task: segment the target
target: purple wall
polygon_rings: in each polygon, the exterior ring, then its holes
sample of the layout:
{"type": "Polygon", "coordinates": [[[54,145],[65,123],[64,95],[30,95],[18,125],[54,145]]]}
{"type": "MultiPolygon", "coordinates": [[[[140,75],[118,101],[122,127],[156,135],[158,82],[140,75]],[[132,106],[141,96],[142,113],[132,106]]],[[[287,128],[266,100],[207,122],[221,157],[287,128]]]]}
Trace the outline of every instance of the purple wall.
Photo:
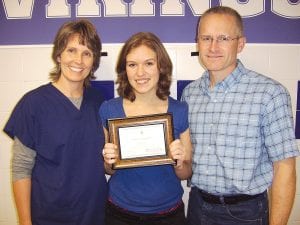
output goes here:
{"type": "MultiPolygon", "coordinates": [[[[155,15],[151,16],[132,16],[128,14],[124,17],[117,16],[107,17],[103,16],[105,6],[102,1],[98,0],[101,8],[101,17],[88,17],[96,26],[104,43],[119,43],[123,42],[132,34],[139,31],[150,31],[156,33],[164,43],[190,43],[194,42],[196,30],[196,25],[199,17],[194,15],[191,8],[186,0],[181,1],[184,5],[184,16],[160,16],[160,4],[163,0],[151,0],[155,5],[155,15]]],[[[4,2],[21,2],[25,0],[2,0],[0,3],[0,45],[51,44],[55,34],[60,25],[65,21],[76,18],[76,5],[80,0],[60,0],[70,4],[70,14],[71,18],[47,18],[46,14],[46,6],[50,0],[32,0],[31,18],[21,19],[14,19],[8,16],[8,3],[4,2]]],[[[300,43],[300,17],[289,18],[281,16],[271,11],[271,0],[259,1],[256,2],[265,2],[265,12],[259,15],[244,18],[246,38],[249,43],[300,43]]],[[[211,0],[209,5],[220,5],[221,1],[211,0]]],[[[299,5],[300,1],[294,0],[288,2],[296,7],[299,5]]],[[[240,4],[247,5],[249,1],[239,0],[240,4]]],[[[128,5],[131,1],[127,0],[123,2],[128,5]]]]}

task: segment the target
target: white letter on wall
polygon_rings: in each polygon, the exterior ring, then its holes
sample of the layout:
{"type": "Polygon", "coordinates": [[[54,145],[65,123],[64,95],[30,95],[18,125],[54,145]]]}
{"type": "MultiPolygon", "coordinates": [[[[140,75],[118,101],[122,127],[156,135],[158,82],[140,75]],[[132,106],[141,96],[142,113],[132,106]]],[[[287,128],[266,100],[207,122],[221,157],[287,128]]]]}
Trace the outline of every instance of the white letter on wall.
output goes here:
{"type": "Polygon", "coordinates": [[[101,6],[97,1],[98,0],[80,0],[78,4],[76,4],[76,16],[79,17],[100,17],[101,15],[101,10],[100,12],[101,6]]]}
{"type": "Polygon", "coordinates": [[[184,4],[180,1],[182,0],[164,0],[163,3],[160,3],[160,15],[163,16],[184,16],[184,4]]]}
{"type": "Polygon", "coordinates": [[[107,17],[123,17],[128,15],[128,5],[126,4],[121,0],[103,0],[104,8],[104,16],[107,17]]]}
{"type": "Polygon", "coordinates": [[[7,19],[29,19],[32,17],[32,13],[34,4],[34,0],[1,0],[3,1],[3,5],[7,19]]]}
{"type": "Polygon", "coordinates": [[[297,3],[292,3],[291,1],[287,0],[286,1],[282,0],[272,0],[271,6],[271,10],[273,13],[283,17],[288,18],[295,19],[300,18],[300,1],[298,0],[297,3]]]}
{"type": "Polygon", "coordinates": [[[46,6],[46,18],[58,18],[67,17],[71,17],[71,11],[70,4],[67,3],[67,0],[49,0],[49,2],[46,6]]]}
{"type": "Polygon", "coordinates": [[[222,3],[223,6],[228,6],[235,9],[235,10],[239,12],[242,17],[253,17],[264,13],[265,11],[265,0],[249,0],[246,2],[241,2],[238,0],[223,0],[222,3]]]}
{"type": "Polygon", "coordinates": [[[193,0],[187,0],[187,2],[194,16],[199,16],[203,14],[205,10],[207,10],[211,5],[211,1],[209,0],[205,1],[193,0]]]}
{"type": "Polygon", "coordinates": [[[130,16],[155,16],[155,11],[154,2],[153,4],[151,0],[133,0],[130,4],[130,16]]]}

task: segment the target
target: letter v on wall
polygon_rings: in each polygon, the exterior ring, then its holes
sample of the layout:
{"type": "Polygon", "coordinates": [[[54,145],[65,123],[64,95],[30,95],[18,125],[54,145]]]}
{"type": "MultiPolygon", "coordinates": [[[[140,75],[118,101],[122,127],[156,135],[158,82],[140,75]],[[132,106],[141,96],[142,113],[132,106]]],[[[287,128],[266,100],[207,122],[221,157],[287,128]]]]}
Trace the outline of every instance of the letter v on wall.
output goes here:
{"type": "Polygon", "coordinates": [[[34,0],[2,0],[7,20],[8,19],[18,19],[23,18],[21,19],[27,18],[27,19],[32,17],[33,8],[34,4],[34,0]]]}

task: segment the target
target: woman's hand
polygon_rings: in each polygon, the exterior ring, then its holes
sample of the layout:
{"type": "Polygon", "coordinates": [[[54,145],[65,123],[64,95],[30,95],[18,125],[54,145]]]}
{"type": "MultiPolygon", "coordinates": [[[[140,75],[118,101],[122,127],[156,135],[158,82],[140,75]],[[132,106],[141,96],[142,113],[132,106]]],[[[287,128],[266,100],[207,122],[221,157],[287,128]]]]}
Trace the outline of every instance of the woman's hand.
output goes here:
{"type": "Polygon", "coordinates": [[[177,162],[175,168],[179,168],[179,169],[183,167],[183,164],[186,158],[185,150],[183,145],[180,139],[176,139],[169,145],[170,149],[171,157],[177,162]]]}
{"type": "Polygon", "coordinates": [[[191,159],[192,157],[192,146],[191,142],[189,129],[187,129],[187,130],[180,134],[180,138],[173,141],[170,145],[170,152],[173,159],[177,161],[177,164],[174,166],[175,172],[178,178],[182,180],[188,179],[191,177],[192,173],[191,159]]]}
{"type": "Polygon", "coordinates": [[[106,172],[109,174],[113,174],[114,172],[114,170],[112,168],[112,164],[116,162],[117,158],[118,158],[117,147],[115,144],[111,143],[106,143],[103,148],[102,153],[104,159],[106,172]]]}

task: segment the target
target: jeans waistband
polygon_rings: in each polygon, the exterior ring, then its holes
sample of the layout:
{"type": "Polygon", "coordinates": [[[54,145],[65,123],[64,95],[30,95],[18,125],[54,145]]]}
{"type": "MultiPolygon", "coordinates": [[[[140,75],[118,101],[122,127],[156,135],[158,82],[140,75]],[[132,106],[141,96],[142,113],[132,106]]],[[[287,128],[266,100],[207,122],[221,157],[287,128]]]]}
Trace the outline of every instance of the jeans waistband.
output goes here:
{"type": "Polygon", "coordinates": [[[214,195],[207,192],[203,190],[196,188],[199,194],[205,202],[213,204],[235,204],[249,200],[251,200],[259,197],[264,195],[266,191],[262,193],[254,195],[241,194],[235,195],[229,195],[231,196],[223,195],[214,195]]]}

